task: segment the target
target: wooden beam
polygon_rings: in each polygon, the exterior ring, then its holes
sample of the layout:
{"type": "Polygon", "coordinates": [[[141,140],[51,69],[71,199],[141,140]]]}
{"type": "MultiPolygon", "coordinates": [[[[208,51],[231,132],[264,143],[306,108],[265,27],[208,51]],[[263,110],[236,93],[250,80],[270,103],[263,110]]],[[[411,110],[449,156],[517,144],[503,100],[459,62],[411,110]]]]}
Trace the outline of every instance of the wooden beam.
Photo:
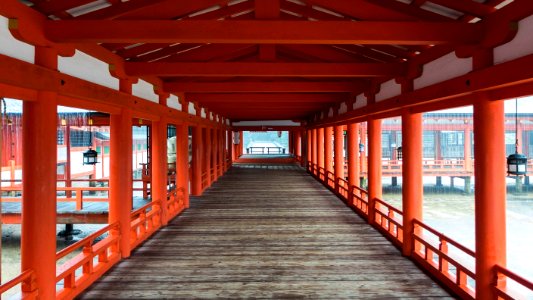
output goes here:
{"type": "Polygon", "coordinates": [[[67,20],[63,21],[45,21],[44,30],[47,37],[54,42],[69,43],[84,43],[88,42],[101,43],[239,43],[266,44],[398,44],[405,45],[448,44],[472,44],[480,41],[483,36],[483,27],[479,24],[456,22],[384,22],[362,21],[358,22],[344,21],[282,21],[274,20],[248,21],[209,21],[199,20],[175,21],[161,20],[157,21],[145,20],[140,21],[126,20],[122,21],[112,20],[67,20]]]}
{"type": "Polygon", "coordinates": [[[391,64],[379,63],[375,64],[357,63],[262,63],[245,63],[241,62],[221,63],[148,63],[137,62],[133,63],[125,63],[125,70],[128,75],[133,76],[144,76],[148,75],[167,76],[181,76],[185,77],[189,76],[220,76],[218,77],[251,76],[283,77],[287,76],[316,77],[395,77],[405,75],[406,66],[402,64],[391,64]]]}
{"type": "Polygon", "coordinates": [[[187,93],[184,97],[203,103],[225,103],[226,105],[229,103],[235,104],[236,103],[275,103],[274,107],[284,103],[318,103],[339,102],[347,99],[349,94],[337,93],[187,93]]]}
{"type": "Polygon", "coordinates": [[[236,93],[263,92],[331,92],[335,93],[342,92],[358,92],[363,90],[368,84],[364,82],[342,81],[312,82],[304,81],[290,82],[292,81],[274,81],[270,82],[258,81],[233,81],[231,82],[171,82],[163,84],[163,89],[168,92],[205,93],[227,93],[231,92],[236,93]]]}

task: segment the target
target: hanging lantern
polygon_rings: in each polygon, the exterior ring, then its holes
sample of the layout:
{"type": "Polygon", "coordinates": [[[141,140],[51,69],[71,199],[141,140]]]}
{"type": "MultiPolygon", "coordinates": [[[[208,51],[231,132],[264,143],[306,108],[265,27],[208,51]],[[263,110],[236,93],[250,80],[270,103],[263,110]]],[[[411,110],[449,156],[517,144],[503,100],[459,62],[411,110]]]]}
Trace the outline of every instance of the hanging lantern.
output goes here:
{"type": "Polygon", "coordinates": [[[91,117],[91,113],[89,113],[89,117],[88,121],[89,127],[89,146],[88,150],[83,153],[83,165],[93,165],[97,163],[98,154],[97,151],[93,150],[91,146],[92,142],[92,127],[93,121],[91,117]]]}
{"type": "Polygon", "coordinates": [[[365,151],[365,145],[361,143],[359,145],[359,152],[361,152],[361,153],[365,151]]]}
{"type": "Polygon", "coordinates": [[[526,175],[527,171],[527,162],[528,160],[526,156],[522,154],[514,153],[516,154],[512,154],[507,157],[507,171],[509,175],[514,175],[518,176],[522,175],[526,175]]]}
{"type": "Polygon", "coordinates": [[[518,148],[519,144],[518,137],[518,102],[515,98],[515,135],[516,139],[515,146],[515,153],[508,156],[507,159],[507,171],[509,175],[513,175],[517,176],[526,175],[527,171],[527,162],[528,160],[526,156],[518,153],[518,148]]]}
{"type": "Polygon", "coordinates": [[[403,153],[402,148],[400,145],[399,148],[398,146],[396,150],[397,152],[397,158],[398,160],[402,160],[403,156],[403,153]]]}
{"type": "Polygon", "coordinates": [[[277,136],[278,134],[278,138],[281,138],[282,135],[282,131],[278,131],[277,136]]]}
{"type": "Polygon", "coordinates": [[[89,148],[89,149],[83,153],[83,165],[93,165],[99,162],[97,160],[98,157],[98,153],[90,147],[89,148]]]}

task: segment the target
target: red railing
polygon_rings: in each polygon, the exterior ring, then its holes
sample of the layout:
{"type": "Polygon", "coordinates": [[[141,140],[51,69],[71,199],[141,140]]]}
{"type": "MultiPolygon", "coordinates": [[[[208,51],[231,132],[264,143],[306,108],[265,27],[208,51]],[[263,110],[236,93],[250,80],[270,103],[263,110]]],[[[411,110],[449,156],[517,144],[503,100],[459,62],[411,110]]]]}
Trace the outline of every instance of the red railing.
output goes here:
{"type": "MultiPolygon", "coordinates": [[[[337,178],[337,183],[338,189],[337,191],[340,196],[345,200],[348,201],[349,199],[349,193],[348,182],[345,180],[341,178],[337,178]]],[[[353,204],[348,202],[347,202],[349,204],[353,204]]]]}
{"type": "Polygon", "coordinates": [[[417,261],[437,278],[457,294],[463,299],[475,299],[475,291],[474,287],[476,277],[474,269],[475,261],[475,252],[471,250],[432,228],[417,220],[414,220],[414,231],[413,233],[414,245],[413,259],[417,261]],[[454,251],[449,251],[451,246],[454,251]]]}
{"type": "MultiPolygon", "coordinates": [[[[109,187],[57,187],[57,192],[65,192],[65,197],[58,197],[56,202],[76,202],[76,210],[82,210],[84,201],[91,202],[109,202],[109,187]],[[97,192],[105,192],[106,196],[102,197],[91,197],[83,196],[84,192],[94,193],[97,192]]],[[[8,197],[2,196],[1,199],[2,202],[22,202],[23,197],[8,197]]],[[[22,192],[22,187],[21,186],[17,187],[2,187],[1,190],[3,192],[22,192]]]]}
{"type": "Polygon", "coordinates": [[[28,270],[23,272],[19,275],[11,280],[1,285],[0,286],[0,298],[4,298],[2,295],[8,291],[20,285],[20,289],[22,293],[18,298],[23,299],[28,299],[30,300],[37,299],[38,295],[38,289],[35,283],[35,276],[33,270],[28,270]]]}
{"type": "Polygon", "coordinates": [[[324,170],[325,173],[326,183],[327,186],[332,189],[335,189],[335,182],[336,182],[335,178],[335,174],[332,172],[324,170]]]}
{"type": "Polygon", "coordinates": [[[132,212],[131,215],[131,239],[130,241],[131,249],[133,249],[139,245],[161,226],[161,222],[160,209],[161,201],[153,201],[132,212]]]}
{"type": "Polygon", "coordinates": [[[380,231],[390,238],[393,243],[399,247],[401,247],[403,243],[403,216],[402,211],[398,209],[379,199],[375,199],[375,221],[380,231]]]}
{"type": "Polygon", "coordinates": [[[496,265],[494,268],[496,281],[496,285],[494,287],[495,291],[498,296],[498,299],[512,300],[515,299],[533,299],[533,283],[518,275],[510,271],[503,267],[496,265]]]}
{"type": "Polygon", "coordinates": [[[185,189],[183,187],[169,191],[167,197],[168,199],[166,203],[167,207],[167,219],[169,220],[173,218],[181,212],[185,207],[185,198],[184,200],[185,189]]]}
{"type": "Polygon", "coordinates": [[[364,216],[368,216],[368,192],[365,190],[361,188],[356,186],[352,186],[351,188],[350,186],[351,192],[351,196],[354,198],[350,201],[352,201],[352,204],[356,209],[360,213],[364,216]]]}
{"type": "Polygon", "coordinates": [[[119,226],[117,222],[104,227],[85,238],[56,253],[56,262],[67,256],[81,250],[81,252],[57,267],[56,282],[56,295],[57,299],[72,299],[85,289],[116,263],[120,260],[119,243],[119,226]],[[95,243],[96,239],[103,237],[103,239],[95,243]]]}

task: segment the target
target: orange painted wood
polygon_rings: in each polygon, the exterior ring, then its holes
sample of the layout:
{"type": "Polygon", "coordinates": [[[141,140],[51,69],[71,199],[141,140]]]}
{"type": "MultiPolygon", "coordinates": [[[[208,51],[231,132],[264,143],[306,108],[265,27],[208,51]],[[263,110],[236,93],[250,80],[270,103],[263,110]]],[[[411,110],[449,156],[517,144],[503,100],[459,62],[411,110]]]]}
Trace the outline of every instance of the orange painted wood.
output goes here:
{"type": "Polygon", "coordinates": [[[323,129],[324,135],[324,166],[323,164],[324,169],[328,172],[333,172],[333,127],[329,126],[330,127],[326,127],[323,129]]]}
{"type": "Polygon", "coordinates": [[[347,129],[347,147],[346,152],[348,164],[348,186],[361,186],[359,181],[361,169],[360,170],[359,149],[359,135],[360,137],[359,128],[359,124],[355,123],[349,123],[347,129]]]}
{"type": "MultiPolygon", "coordinates": [[[[57,119],[57,95],[53,92],[42,91],[37,93],[37,102],[23,102],[24,117],[23,122],[23,176],[22,185],[24,197],[22,208],[21,245],[21,271],[33,270],[36,278],[35,284],[39,289],[39,296],[45,299],[53,299],[55,295],[56,208],[57,152],[57,125],[55,121],[50,122],[57,119]]],[[[35,54],[35,64],[55,71],[57,67],[57,52],[49,48],[37,47],[35,54]]]]}
{"type": "MultiPolygon", "coordinates": [[[[423,221],[423,168],[422,164],[423,156],[423,133],[422,114],[405,111],[402,117],[402,153],[403,157],[402,170],[402,176],[403,180],[402,189],[403,228],[403,232],[412,233],[414,229],[414,219],[423,221]]],[[[403,255],[408,256],[412,255],[414,245],[411,233],[404,236],[404,242],[402,248],[403,255]]]]}
{"type": "Polygon", "coordinates": [[[495,280],[493,269],[494,265],[506,266],[506,188],[505,181],[506,161],[504,129],[504,105],[503,101],[492,102],[488,100],[479,100],[474,106],[474,114],[475,172],[475,221],[476,243],[476,298],[481,299],[490,299],[495,297],[493,287],[495,280]]]}
{"type": "Polygon", "coordinates": [[[280,93],[299,92],[314,93],[337,92],[353,92],[362,91],[366,85],[362,82],[340,81],[321,81],[317,82],[299,81],[271,81],[267,82],[259,81],[230,81],[228,82],[172,82],[164,83],[164,90],[171,92],[202,93],[248,93],[259,92],[280,93]]]}
{"type": "Polygon", "coordinates": [[[324,133],[325,129],[323,128],[318,128],[317,131],[317,140],[316,144],[317,150],[317,165],[322,168],[325,168],[325,142],[324,133]]]}
{"type": "MultiPolygon", "coordinates": [[[[343,126],[334,126],[334,172],[335,178],[345,179],[344,168],[344,133],[343,126]]],[[[339,191],[337,183],[337,191],[339,191]]]]}
{"type": "Polygon", "coordinates": [[[374,203],[375,199],[382,199],[382,184],[381,180],[382,174],[381,162],[382,156],[381,137],[382,129],[381,131],[382,123],[381,119],[369,119],[368,121],[368,191],[369,195],[368,204],[368,222],[372,225],[375,221],[375,211],[376,206],[374,203]]]}
{"type": "Polygon", "coordinates": [[[252,21],[208,21],[126,20],[67,20],[65,21],[45,21],[44,28],[45,34],[51,41],[65,43],[114,43],[118,42],[137,43],[216,43],[257,44],[376,44],[431,45],[447,43],[462,44],[472,44],[479,41],[483,37],[482,28],[479,24],[474,24],[454,22],[360,21],[356,22],[344,21],[280,21],[264,20],[260,22],[252,21]]]}
{"type": "MultiPolygon", "coordinates": [[[[109,224],[118,222],[120,225],[120,249],[122,257],[129,257],[131,249],[130,242],[130,217],[131,207],[132,191],[131,189],[132,183],[132,114],[130,109],[123,109],[122,114],[112,114],[110,117],[110,128],[111,132],[110,141],[110,163],[109,196],[110,200],[109,205],[109,224]]],[[[124,91],[128,93],[128,86],[123,86],[124,91]]]]}
{"type": "Polygon", "coordinates": [[[167,128],[168,124],[165,118],[163,118],[158,122],[152,123],[151,130],[151,149],[152,153],[151,160],[152,169],[151,196],[152,201],[158,201],[162,204],[160,208],[161,212],[162,225],[166,225],[167,221],[167,209],[166,205],[167,197],[167,182],[168,174],[167,151],[167,128]]]}
{"type": "Polygon", "coordinates": [[[261,76],[278,77],[296,76],[303,77],[371,77],[388,76],[392,77],[405,75],[406,71],[405,65],[397,63],[313,63],[276,63],[262,62],[258,63],[252,62],[211,62],[207,63],[181,62],[153,62],[149,63],[143,62],[125,62],[125,72],[130,76],[145,76],[149,75],[166,76],[197,77],[209,76],[220,77],[227,77],[244,76],[257,77],[261,76]]]}
{"type": "Polygon", "coordinates": [[[193,127],[192,144],[192,159],[191,166],[192,170],[191,187],[191,195],[201,195],[202,191],[202,176],[204,160],[203,155],[203,131],[200,126],[193,127]]]}

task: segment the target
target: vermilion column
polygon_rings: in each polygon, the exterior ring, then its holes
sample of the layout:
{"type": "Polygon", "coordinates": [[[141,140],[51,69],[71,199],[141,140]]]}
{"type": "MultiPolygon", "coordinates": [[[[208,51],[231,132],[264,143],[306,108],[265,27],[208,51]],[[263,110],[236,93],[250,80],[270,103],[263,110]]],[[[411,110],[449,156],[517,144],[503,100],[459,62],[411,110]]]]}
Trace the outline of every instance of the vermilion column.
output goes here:
{"type": "Polygon", "coordinates": [[[151,147],[152,153],[151,161],[152,167],[152,183],[151,187],[152,197],[152,201],[161,201],[161,205],[160,209],[161,213],[161,219],[162,225],[166,225],[168,220],[167,215],[167,175],[168,171],[167,156],[167,119],[163,117],[157,122],[153,122],[152,125],[151,147]]]}
{"type": "Polygon", "coordinates": [[[302,158],[302,140],[301,131],[297,130],[299,131],[295,131],[295,152],[295,156],[302,158]]]}
{"type": "Polygon", "coordinates": [[[211,142],[212,148],[211,153],[211,157],[213,172],[211,175],[212,176],[212,180],[215,181],[218,179],[218,168],[220,167],[218,159],[218,150],[219,152],[218,141],[219,137],[218,135],[218,131],[216,128],[212,128],[214,129],[211,129],[211,142]]]}
{"type": "Polygon", "coordinates": [[[220,166],[218,176],[222,176],[226,169],[225,148],[225,132],[222,128],[218,130],[219,138],[219,162],[220,166]]]}
{"type": "Polygon", "coordinates": [[[188,162],[189,158],[188,139],[188,124],[182,124],[176,127],[176,136],[177,134],[176,143],[176,179],[178,188],[183,188],[184,194],[183,193],[184,198],[185,208],[189,208],[189,169],[188,162]]]}
{"type": "Polygon", "coordinates": [[[324,168],[329,172],[333,172],[333,127],[324,127],[324,168]]]}
{"type": "Polygon", "coordinates": [[[204,163],[203,165],[205,169],[204,168],[204,172],[206,175],[206,184],[205,188],[210,186],[211,184],[211,167],[212,169],[211,161],[212,153],[211,155],[212,150],[212,146],[211,139],[212,141],[211,133],[211,129],[209,128],[205,128],[205,137],[204,142],[205,140],[204,159],[204,163]]]}
{"type": "Polygon", "coordinates": [[[494,265],[498,264],[506,267],[506,192],[505,177],[506,173],[505,154],[504,102],[481,99],[474,104],[474,115],[475,187],[475,221],[476,243],[476,299],[497,299],[491,286],[495,284],[496,279],[493,270],[494,265]]]}
{"type": "Polygon", "coordinates": [[[410,256],[414,250],[413,245],[414,242],[412,234],[414,226],[413,222],[415,218],[422,221],[423,207],[423,200],[422,147],[422,114],[418,113],[412,113],[408,111],[404,111],[402,115],[402,150],[403,154],[402,175],[403,179],[402,192],[403,222],[403,242],[402,253],[406,256],[410,256]]]}
{"type": "Polygon", "coordinates": [[[313,158],[313,149],[312,130],[307,130],[307,160],[309,164],[308,166],[308,171],[310,168],[310,166],[309,166],[312,162],[313,158]]]}
{"type": "MultiPolygon", "coordinates": [[[[34,270],[36,277],[36,285],[39,289],[39,296],[43,299],[55,299],[56,289],[55,285],[56,267],[56,212],[57,148],[57,93],[42,91],[37,91],[37,101],[32,102],[24,101],[23,106],[24,115],[23,120],[23,176],[22,185],[24,197],[22,206],[21,263],[21,271],[34,270]]],[[[57,54],[52,48],[36,47],[35,52],[35,64],[53,70],[57,70],[57,54]]]]}
{"type": "Polygon", "coordinates": [[[226,140],[227,138],[226,143],[228,151],[228,155],[229,163],[227,167],[228,170],[231,166],[233,161],[234,161],[233,152],[233,143],[232,132],[231,130],[227,130],[226,133],[227,135],[226,140]]]}
{"type": "MultiPolygon", "coordinates": [[[[130,257],[130,216],[132,208],[132,113],[130,109],[124,107],[120,114],[112,114],[110,117],[110,178],[109,183],[110,187],[109,196],[109,223],[119,222],[120,226],[120,249],[123,257],[130,257]]],[[[120,90],[125,91],[125,89],[120,90]]]]}
{"type": "MultiPolygon", "coordinates": [[[[344,145],[344,141],[343,126],[335,126],[334,129],[334,168],[335,178],[345,179],[344,168],[344,155],[343,151],[344,145]]],[[[339,188],[337,185],[337,191],[339,188]]]]}
{"type": "Polygon", "coordinates": [[[312,148],[311,146],[312,152],[312,162],[314,166],[314,172],[316,176],[318,173],[318,129],[312,129],[312,148]]]}
{"type": "Polygon", "coordinates": [[[350,187],[355,186],[359,186],[360,171],[358,155],[359,155],[359,143],[358,145],[359,137],[359,124],[353,123],[348,125],[347,132],[347,148],[348,170],[348,182],[350,187]]]}
{"type": "Polygon", "coordinates": [[[287,153],[290,154],[294,154],[293,148],[294,142],[293,140],[294,136],[292,131],[288,131],[288,146],[287,153]]]}
{"type": "Polygon", "coordinates": [[[319,167],[324,168],[325,168],[325,156],[324,137],[324,128],[320,128],[318,129],[317,130],[317,162],[319,167]]]}
{"type": "Polygon", "coordinates": [[[381,162],[382,157],[381,136],[381,119],[369,119],[368,124],[368,191],[369,195],[368,204],[368,222],[373,225],[375,218],[375,198],[382,199],[382,184],[381,179],[382,175],[381,162]]]}
{"type": "Polygon", "coordinates": [[[191,194],[197,196],[202,194],[202,180],[203,158],[204,160],[203,151],[203,138],[202,134],[203,130],[198,124],[193,128],[192,143],[192,166],[191,190],[191,194]]]}

